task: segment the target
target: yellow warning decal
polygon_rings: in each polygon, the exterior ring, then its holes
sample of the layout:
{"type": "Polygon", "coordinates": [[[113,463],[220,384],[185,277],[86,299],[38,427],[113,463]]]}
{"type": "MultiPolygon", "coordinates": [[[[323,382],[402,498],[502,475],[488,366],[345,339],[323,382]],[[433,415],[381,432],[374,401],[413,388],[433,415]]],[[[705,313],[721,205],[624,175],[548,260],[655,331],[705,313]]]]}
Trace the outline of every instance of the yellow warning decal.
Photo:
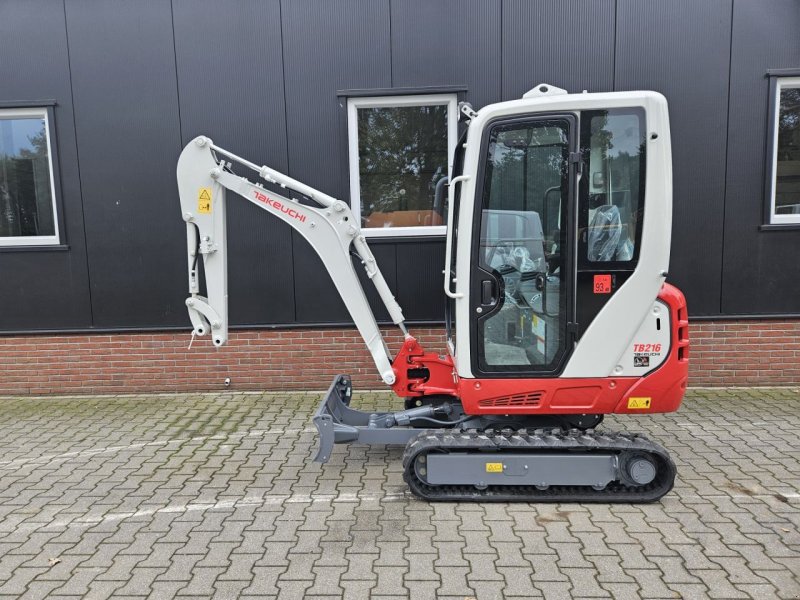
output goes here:
{"type": "Polygon", "coordinates": [[[503,473],[503,463],[486,463],[486,473],[503,473]]]}
{"type": "Polygon", "coordinates": [[[199,188],[198,195],[198,212],[202,214],[207,214],[211,213],[212,198],[211,193],[211,188],[207,188],[199,188]]]}
{"type": "Polygon", "coordinates": [[[628,409],[649,409],[651,405],[651,397],[630,397],[628,400],[628,409]]]}

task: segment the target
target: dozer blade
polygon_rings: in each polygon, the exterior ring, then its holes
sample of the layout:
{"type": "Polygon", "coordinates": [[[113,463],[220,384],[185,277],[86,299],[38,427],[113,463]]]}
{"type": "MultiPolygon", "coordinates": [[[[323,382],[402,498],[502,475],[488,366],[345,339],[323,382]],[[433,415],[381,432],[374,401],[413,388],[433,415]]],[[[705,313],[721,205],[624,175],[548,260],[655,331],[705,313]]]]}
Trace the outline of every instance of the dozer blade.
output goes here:
{"type": "Polygon", "coordinates": [[[407,445],[408,441],[419,433],[419,428],[396,426],[392,417],[400,413],[365,411],[360,411],[349,407],[352,391],[351,378],[347,375],[337,375],[314,415],[313,422],[317,429],[319,437],[319,446],[314,461],[324,463],[329,461],[335,444],[347,443],[407,445]]]}

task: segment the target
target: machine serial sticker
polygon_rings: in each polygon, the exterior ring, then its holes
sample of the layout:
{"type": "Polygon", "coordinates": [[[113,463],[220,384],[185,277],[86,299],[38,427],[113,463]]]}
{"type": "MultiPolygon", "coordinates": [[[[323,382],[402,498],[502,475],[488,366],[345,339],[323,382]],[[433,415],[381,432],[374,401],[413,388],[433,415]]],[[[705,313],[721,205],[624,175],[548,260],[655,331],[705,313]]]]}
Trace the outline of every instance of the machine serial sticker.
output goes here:
{"type": "Polygon", "coordinates": [[[611,293],[612,283],[612,276],[609,274],[604,274],[600,275],[596,274],[593,280],[593,294],[607,294],[611,293]]]}
{"type": "Polygon", "coordinates": [[[503,473],[503,463],[486,463],[486,473],[503,473]]]}
{"type": "Polygon", "coordinates": [[[198,195],[198,212],[202,214],[211,214],[211,209],[212,203],[211,188],[204,188],[199,188],[198,195]]]}
{"type": "Polygon", "coordinates": [[[630,397],[628,400],[628,409],[649,409],[651,404],[651,397],[630,397]]]}

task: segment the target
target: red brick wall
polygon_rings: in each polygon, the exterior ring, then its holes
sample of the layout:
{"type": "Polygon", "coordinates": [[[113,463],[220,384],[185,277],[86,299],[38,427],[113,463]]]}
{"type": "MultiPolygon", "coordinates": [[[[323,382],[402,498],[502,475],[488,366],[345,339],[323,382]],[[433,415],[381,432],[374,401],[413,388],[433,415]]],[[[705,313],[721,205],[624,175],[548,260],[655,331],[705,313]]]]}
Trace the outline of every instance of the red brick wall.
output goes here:
{"type": "MultiPolygon", "coordinates": [[[[0,395],[28,394],[123,393],[151,391],[196,391],[224,389],[224,378],[231,377],[231,390],[318,390],[327,388],[336,373],[350,373],[358,389],[384,389],[363,343],[354,329],[234,331],[228,344],[220,349],[213,348],[208,338],[198,338],[190,351],[188,333],[145,333],[62,335],[0,336],[0,395]]],[[[693,322],[691,326],[690,385],[699,386],[800,385],[800,320],[778,321],[741,321],[693,322]]],[[[413,327],[412,332],[427,349],[444,351],[443,329],[413,327]]],[[[384,328],[391,350],[396,351],[402,342],[397,328],[384,328]]]]}
{"type": "MultiPolygon", "coordinates": [[[[127,393],[143,391],[196,391],[225,389],[224,379],[231,378],[231,390],[326,390],[337,373],[350,373],[359,389],[384,389],[383,384],[361,338],[355,329],[293,330],[268,330],[232,331],[228,343],[219,349],[213,347],[209,337],[196,338],[191,349],[187,349],[190,339],[189,332],[97,334],[44,336],[0,337],[0,395],[23,394],[127,393]]],[[[414,334],[426,348],[445,350],[443,329],[414,328],[414,334]]],[[[382,328],[392,351],[398,351],[403,337],[397,328],[382,328]]]]}
{"type": "Polygon", "coordinates": [[[690,322],[690,385],[699,386],[795,385],[800,384],[800,319],[794,320],[759,320],[690,322]]]}

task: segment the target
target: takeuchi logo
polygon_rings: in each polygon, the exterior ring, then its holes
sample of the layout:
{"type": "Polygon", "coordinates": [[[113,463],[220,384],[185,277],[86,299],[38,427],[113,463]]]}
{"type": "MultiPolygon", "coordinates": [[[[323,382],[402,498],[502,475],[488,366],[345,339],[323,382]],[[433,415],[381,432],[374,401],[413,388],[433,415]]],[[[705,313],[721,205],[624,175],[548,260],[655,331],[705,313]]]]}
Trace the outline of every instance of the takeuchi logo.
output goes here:
{"type": "Polygon", "coordinates": [[[283,213],[290,217],[298,220],[301,222],[306,222],[306,216],[301,214],[295,209],[269,197],[267,195],[256,190],[253,190],[254,196],[256,200],[266,205],[275,210],[283,213]]]}

